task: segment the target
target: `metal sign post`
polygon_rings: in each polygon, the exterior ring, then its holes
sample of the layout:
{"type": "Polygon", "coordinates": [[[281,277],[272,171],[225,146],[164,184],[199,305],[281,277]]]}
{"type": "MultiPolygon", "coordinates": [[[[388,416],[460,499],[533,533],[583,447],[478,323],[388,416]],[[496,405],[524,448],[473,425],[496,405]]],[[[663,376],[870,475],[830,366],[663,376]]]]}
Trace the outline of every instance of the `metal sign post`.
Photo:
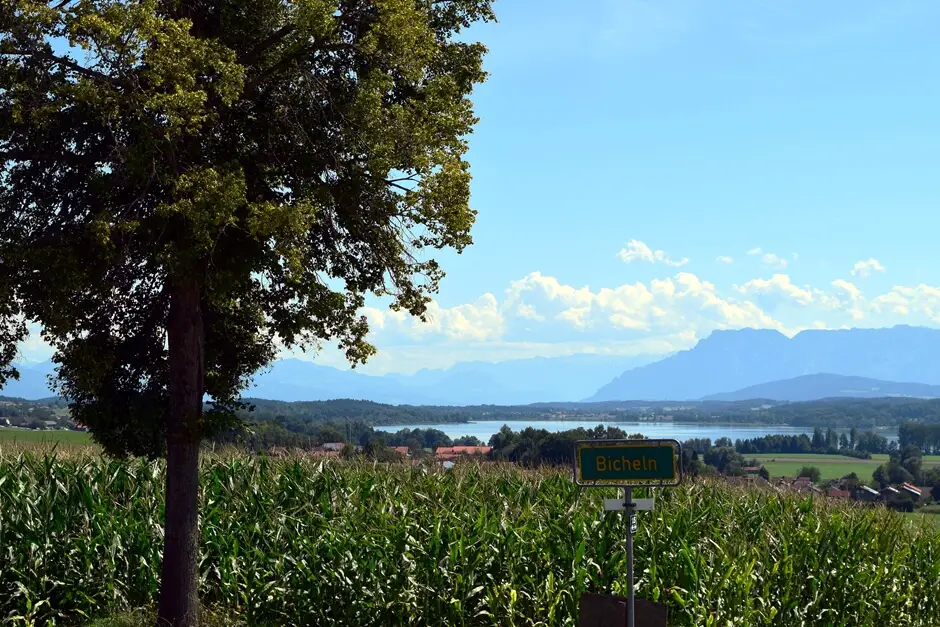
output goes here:
{"type": "Polygon", "coordinates": [[[635,519],[634,504],[632,500],[632,487],[625,487],[624,510],[626,513],[626,540],[627,562],[628,591],[627,598],[627,627],[635,627],[635,616],[634,612],[635,606],[634,576],[633,553],[633,535],[635,531],[634,526],[635,519]]]}
{"type": "Polygon", "coordinates": [[[655,505],[654,498],[633,500],[633,488],[641,486],[650,487],[663,487],[679,485],[682,477],[681,460],[681,444],[675,440],[595,440],[575,442],[574,479],[578,485],[592,487],[615,486],[624,488],[624,499],[605,499],[605,511],[623,510],[625,514],[627,565],[627,584],[626,609],[627,627],[635,627],[635,602],[633,537],[636,532],[636,511],[652,511],[655,505]]]}

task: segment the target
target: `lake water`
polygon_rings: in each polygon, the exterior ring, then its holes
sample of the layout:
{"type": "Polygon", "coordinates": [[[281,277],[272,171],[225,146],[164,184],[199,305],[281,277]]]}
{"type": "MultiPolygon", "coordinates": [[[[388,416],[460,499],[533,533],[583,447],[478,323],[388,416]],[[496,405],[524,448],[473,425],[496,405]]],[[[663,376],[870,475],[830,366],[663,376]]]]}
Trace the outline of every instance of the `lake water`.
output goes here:
{"type": "MultiPolygon", "coordinates": [[[[437,429],[454,438],[466,435],[472,435],[485,442],[505,424],[515,431],[519,431],[527,427],[542,429],[552,432],[574,429],[579,427],[592,428],[600,424],[615,426],[623,430],[628,434],[640,433],[649,438],[668,438],[683,441],[693,438],[709,438],[713,441],[725,436],[732,440],[752,438],[775,434],[786,435],[812,434],[812,427],[796,427],[792,426],[684,423],[658,422],[610,422],[559,420],[557,421],[482,421],[466,423],[397,425],[374,427],[378,431],[395,432],[406,428],[437,429]]],[[[877,430],[879,434],[891,440],[897,440],[897,430],[893,428],[877,430]]],[[[835,429],[837,433],[848,432],[848,429],[835,429]]]]}

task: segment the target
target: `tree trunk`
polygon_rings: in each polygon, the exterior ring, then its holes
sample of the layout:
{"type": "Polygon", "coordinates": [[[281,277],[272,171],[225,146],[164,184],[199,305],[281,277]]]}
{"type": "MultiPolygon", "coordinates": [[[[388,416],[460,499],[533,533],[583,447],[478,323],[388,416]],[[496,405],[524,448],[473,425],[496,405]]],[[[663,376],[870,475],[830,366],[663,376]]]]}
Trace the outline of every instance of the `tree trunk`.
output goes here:
{"type": "Polygon", "coordinates": [[[183,279],[172,287],[168,327],[169,363],[169,409],[167,421],[167,450],[165,534],[158,625],[177,627],[196,627],[199,621],[198,578],[198,471],[204,386],[204,334],[198,283],[192,279],[183,279]]]}

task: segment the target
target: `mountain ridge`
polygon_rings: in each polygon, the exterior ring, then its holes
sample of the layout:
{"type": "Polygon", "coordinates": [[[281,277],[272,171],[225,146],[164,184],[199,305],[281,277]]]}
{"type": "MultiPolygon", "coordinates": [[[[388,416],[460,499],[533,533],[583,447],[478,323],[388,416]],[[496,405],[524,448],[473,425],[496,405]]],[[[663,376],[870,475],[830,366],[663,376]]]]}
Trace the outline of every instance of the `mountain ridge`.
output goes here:
{"type": "Polygon", "coordinates": [[[889,328],[803,331],[790,338],[777,331],[752,329],[715,331],[691,348],[654,363],[628,370],[598,389],[587,401],[617,400],[643,398],[650,400],[690,400],[800,376],[821,373],[933,385],[940,385],[940,361],[933,357],[940,352],[940,330],[902,325],[889,328]]]}
{"type": "Polygon", "coordinates": [[[923,399],[940,398],[940,385],[933,385],[918,383],[886,381],[864,377],[849,376],[826,373],[818,373],[764,383],[729,392],[714,394],[702,397],[700,401],[725,401],[729,402],[762,399],[785,402],[805,402],[835,398],[869,398],[902,397],[923,399]]]}
{"type": "MultiPolygon", "coordinates": [[[[242,396],[290,402],[347,399],[364,400],[397,405],[431,405],[454,406],[489,404],[494,405],[520,405],[543,401],[574,402],[595,390],[600,381],[608,380],[626,367],[648,363],[661,357],[646,355],[628,357],[588,353],[557,357],[542,357],[494,362],[475,361],[459,362],[446,369],[423,369],[411,375],[396,373],[372,375],[353,370],[344,370],[295,358],[278,360],[257,374],[242,396]]],[[[36,400],[53,396],[47,378],[55,369],[51,361],[19,365],[20,381],[12,380],[0,389],[0,395],[36,400]]]]}

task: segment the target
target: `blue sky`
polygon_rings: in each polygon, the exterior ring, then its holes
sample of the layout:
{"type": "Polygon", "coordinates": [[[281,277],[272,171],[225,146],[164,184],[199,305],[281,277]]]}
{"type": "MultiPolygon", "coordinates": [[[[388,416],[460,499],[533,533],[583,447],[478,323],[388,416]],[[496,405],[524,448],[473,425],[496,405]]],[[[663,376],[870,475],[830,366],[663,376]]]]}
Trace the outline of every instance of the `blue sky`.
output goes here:
{"type": "MultiPolygon", "coordinates": [[[[501,0],[495,4],[499,23],[474,28],[470,33],[490,46],[486,66],[491,75],[474,97],[481,121],[471,140],[472,204],[479,212],[474,245],[462,255],[440,255],[447,274],[427,325],[390,313],[377,301],[367,309],[380,353],[366,372],[411,371],[471,359],[495,360],[585,352],[662,353],[688,347],[715,328],[770,327],[792,334],[806,328],[940,323],[940,276],[934,248],[940,228],[937,148],[940,144],[940,85],[933,66],[940,57],[940,3],[932,1],[688,0],[501,0]]],[[[312,359],[341,367],[341,356],[329,347],[312,359]]]]}

